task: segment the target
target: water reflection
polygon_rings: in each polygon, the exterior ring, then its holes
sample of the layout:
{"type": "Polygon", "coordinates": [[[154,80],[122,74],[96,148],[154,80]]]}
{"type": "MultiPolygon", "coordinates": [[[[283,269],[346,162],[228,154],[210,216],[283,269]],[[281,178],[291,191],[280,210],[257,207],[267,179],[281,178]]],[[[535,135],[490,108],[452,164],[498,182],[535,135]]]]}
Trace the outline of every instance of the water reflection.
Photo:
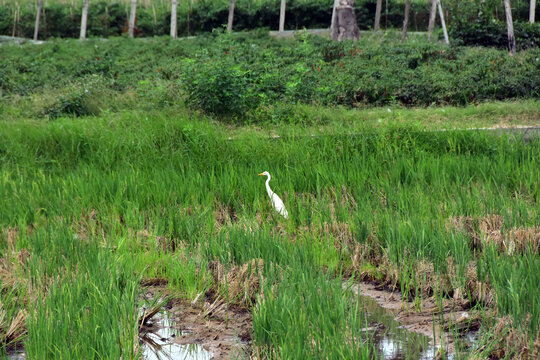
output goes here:
{"type": "Polygon", "coordinates": [[[198,344],[180,345],[173,342],[174,338],[189,334],[189,330],[178,330],[167,312],[163,312],[155,315],[152,322],[152,331],[144,332],[140,338],[143,343],[142,350],[143,359],[150,360],[209,360],[213,358],[213,354],[205,350],[202,346],[198,344]]]}
{"type": "Polygon", "coordinates": [[[409,331],[393,318],[395,317],[390,314],[373,300],[367,297],[361,297],[361,300],[367,312],[368,327],[363,330],[369,333],[375,348],[378,354],[379,359],[384,360],[394,360],[411,359],[432,360],[435,356],[437,352],[437,347],[430,343],[430,338],[424,335],[409,331]]]}

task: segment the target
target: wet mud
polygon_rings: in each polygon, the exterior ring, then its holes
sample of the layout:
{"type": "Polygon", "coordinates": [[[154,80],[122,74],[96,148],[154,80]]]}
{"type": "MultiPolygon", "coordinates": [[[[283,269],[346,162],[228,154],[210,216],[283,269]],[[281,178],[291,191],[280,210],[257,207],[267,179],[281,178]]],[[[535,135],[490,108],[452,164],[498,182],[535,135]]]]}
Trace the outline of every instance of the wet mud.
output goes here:
{"type": "Polygon", "coordinates": [[[175,299],[168,302],[163,309],[141,326],[140,333],[141,346],[143,347],[143,358],[148,359],[231,359],[249,359],[252,325],[252,316],[250,312],[237,308],[228,308],[224,306],[214,307],[208,302],[193,302],[175,299]],[[214,309],[210,313],[208,309],[214,309]]]}
{"type": "MultiPolygon", "coordinates": [[[[366,309],[376,321],[383,324],[389,320],[383,320],[388,316],[401,325],[398,327],[422,336],[417,339],[409,336],[404,337],[397,333],[397,345],[393,345],[398,350],[392,350],[395,356],[383,355],[383,359],[411,358],[430,359],[442,357],[443,353],[448,356],[459,352],[474,342],[479,326],[479,321],[475,318],[464,308],[456,304],[451,300],[444,299],[439,303],[433,298],[422,301],[421,305],[410,301],[404,301],[399,291],[390,291],[369,283],[356,283],[349,288],[360,296],[371,299],[376,305],[370,305],[366,302],[366,309]],[[429,340],[425,344],[425,339],[429,340]]],[[[390,341],[396,344],[391,335],[390,339],[382,339],[383,346],[379,346],[379,351],[393,346],[383,344],[390,341]]]]}

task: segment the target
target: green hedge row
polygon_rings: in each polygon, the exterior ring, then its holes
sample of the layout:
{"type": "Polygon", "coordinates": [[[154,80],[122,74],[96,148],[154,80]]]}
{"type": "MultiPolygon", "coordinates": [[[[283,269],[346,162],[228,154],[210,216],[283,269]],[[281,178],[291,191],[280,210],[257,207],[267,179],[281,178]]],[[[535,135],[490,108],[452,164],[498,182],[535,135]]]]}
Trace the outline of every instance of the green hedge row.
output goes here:
{"type": "Polygon", "coordinates": [[[74,40],[55,40],[42,45],[4,46],[0,55],[0,90],[4,100],[9,102],[12,95],[22,96],[43,94],[55,101],[43,108],[43,114],[52,117],[64,114],[85,115],[108,108],[117,108],[120,101],[136,95],[136,106],[159,107],[178,102],[186,102],[196,109],[221,116],[265,118],[268,110],[280,112],[279,104],[316,104],[324,106],[342,105],[348,107],[396,104],[408,106],[425,106],[433,104],[465,104],[485,100],[498,100],[514,98],[532,98],[540,96],[540,49],[536,48],[519,52],[511,58],[505,50],[456,46],[451,48],[436,44],[412,42],[405,44],[390,40],[375,42],[365,39],[357,43],[338,43],[319,37],[303,34],[292,40],[270,39],[263,30],[255,33],[213,34],[182,41],[174,41],[168,37],[140,40],[117,38],[81,42],[74,40]]]}

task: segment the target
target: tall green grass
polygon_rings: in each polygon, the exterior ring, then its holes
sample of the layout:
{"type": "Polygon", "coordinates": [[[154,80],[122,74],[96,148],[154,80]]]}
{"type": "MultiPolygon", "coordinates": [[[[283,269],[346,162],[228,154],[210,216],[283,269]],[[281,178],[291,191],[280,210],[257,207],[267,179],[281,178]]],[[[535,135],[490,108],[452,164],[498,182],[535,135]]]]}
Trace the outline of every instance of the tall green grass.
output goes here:
{"type": "MultiPolygon", "coordinates": [[[[146,116],[142,117],[62,119],[48,123],[4,123],[0,136],[0,227],[16,226],[23,230],[32,223],[33,231],[23,231],[16,245],[31,252],[27,275],[37,291],[38,303],[27,320],[28,334],[25,347],[30,358],[99,357],[135,357],[138,280],[141,276],[167,278],[172,290],[189,299],[212,288],[228,293],[214,279],[209,263],[219,261],[228,272],[255,259],[264,260],[260,291],[253,304],[254,321],[253,340],[264,354],[281,358],[316,357],[368,358],[371,344],[357,332],[366,319],[358,301],[342,290],[341,276],[351,263],[356,245],[366,243],[371,232],[376,234],[375,244],[386,252],[392,265],[400,268],[399,281],[406,295],[420,296],[423,278],[416,275],[418,260],[433,263],[435,274],[446,274],[450,256],[459,270],[452,286],[461,287],[469,262],[476,260],[480,277],[484,276],[496,290],[499,310],[519,321],[528,317],[527,328],[532,335],[539,330],[531,323],[538,322],[538,287],[522,285],[535,283],[538,271],[537,253],[508,256],[488,249],[479,255],[471,249],[466,234],[446,227],[449,217],[502,214],[505,229],[539,225],[538,189],[540,144],[537,139],[527,143],[512,138],[465,131],[427,132],[411,127],[383,126],[352,134],[338,128],[331,136],[302,136],[302,131],[276,140],[240,130],[231,141],[225,128],[183,117],[146,116]],[[272,175],[271,187],[285,201],[291,219],[281,219],[270,207],[262,179],[256,175],[267,169],[272,175]],[[345,236],[331,228],[349,229],[345,236]]],[[[437,296],[449,296],[441,289],[434,289],[437,296]]]]}
{"type": "Polygon", "coordinates": [[[138,292],[138,279],[130,269],[121,267],[116,255],[109,248],[103,249],[103,244],[98,243],[95,238],[82,239],[72,232],[68,223],[60,220],[36,228],[31,234],[23,234],[19,240],[19,247],[30,249],[30,257],[27,268],[31,286],[28,298],[28,314],[26,326],[28,335],[24,342],[25,353],[29,358],[38,359],[101,358],[106,357],[136,359],[136,351],[138,327],[136,309],[138,292]]]}

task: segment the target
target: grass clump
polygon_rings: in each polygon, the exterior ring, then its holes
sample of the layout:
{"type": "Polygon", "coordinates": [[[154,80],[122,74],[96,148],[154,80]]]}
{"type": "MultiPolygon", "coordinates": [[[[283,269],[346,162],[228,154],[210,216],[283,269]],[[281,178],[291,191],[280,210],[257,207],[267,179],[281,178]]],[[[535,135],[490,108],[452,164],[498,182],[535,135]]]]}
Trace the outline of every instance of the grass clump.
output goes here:
{"type": "Polygon", "coordinates": [[[75,81],[62,90],[60,94],[53,104],[43,109],[42,112],[43,116],[53,119],[62,116],[73,116],[78,117],[92,115],[98,115],[104,107],[111,106],[106,102],[112,93],[108,87],[107,82],[101,75],[95,74],[80,78],[75,81]]]}

